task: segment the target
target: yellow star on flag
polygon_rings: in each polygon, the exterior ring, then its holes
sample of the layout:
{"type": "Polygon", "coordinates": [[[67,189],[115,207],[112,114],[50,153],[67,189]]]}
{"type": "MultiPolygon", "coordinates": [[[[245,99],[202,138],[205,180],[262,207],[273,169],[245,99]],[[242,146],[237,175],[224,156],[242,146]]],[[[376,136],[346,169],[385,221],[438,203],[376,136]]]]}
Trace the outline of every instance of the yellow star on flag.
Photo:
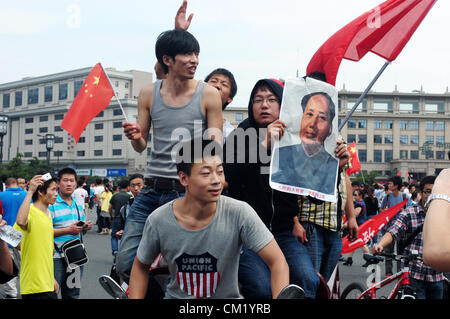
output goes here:
{"type": "Polygon", "coordinates": [[[96,77],[98,76],[94,76],[94,80],[93,84],[96,85],[98,85],[100,80],[100,76],[96,77]]]}
{"type": "Polygon", "coordinates": [[[353,154],[357,153],[356,152],[355,148],[353,147],[352,147],[348,150],[353,154]]]}

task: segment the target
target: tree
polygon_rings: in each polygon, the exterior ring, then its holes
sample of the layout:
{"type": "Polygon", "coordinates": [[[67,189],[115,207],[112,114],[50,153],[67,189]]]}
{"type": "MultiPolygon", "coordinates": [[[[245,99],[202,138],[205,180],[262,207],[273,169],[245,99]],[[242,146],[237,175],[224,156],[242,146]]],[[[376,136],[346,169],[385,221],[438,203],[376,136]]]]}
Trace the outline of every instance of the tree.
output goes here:
{"type": "Polygon", "coordinates": [[[35,157],[27,162],[23,161],[23,154],[19,153],[11,160],[5,164],[0,165],[0,175],[6,175],[12,177],[23,177],[27,180],[29,180],[35,175],[39,173],[43,173],[48,172],[53,173],[55,168],[51,165],[49,166],[46,161],[39,160],[37,157],[35,157]]]}

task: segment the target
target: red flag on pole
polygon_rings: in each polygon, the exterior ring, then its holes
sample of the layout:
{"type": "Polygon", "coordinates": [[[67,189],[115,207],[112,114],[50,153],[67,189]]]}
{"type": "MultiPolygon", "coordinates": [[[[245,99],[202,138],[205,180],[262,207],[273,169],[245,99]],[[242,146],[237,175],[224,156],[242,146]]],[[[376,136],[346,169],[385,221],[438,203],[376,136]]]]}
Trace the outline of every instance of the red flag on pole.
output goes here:
{"type": "Polygon", "coordinates": [[[351,142],[353,143],[348,147],[348,151],[350,152],[350,161],[351,167],[347,169],[347,173],[350,177],[350,175],[357,172],[361,170],[361,166],[356,149],[355,144],[355,142],[351,142]]]}
{"type": "Polygon", "coordinates": [[[342,59],[357,61],[364,57],[366,53],[370,51],[391,62],[395,59],[409,40],[436,0],[388,0],[357,18],[338,31],[324,43],[314,55],[307,67],[307,74],[315,72],[320,72],[326,74],[326,81],[332,85],[335,85],[337,75],[342,59]]]}
{"type": "Polygon", "coordinates": [[[357,239],[353,241],[348,241],[348,235],[343,238],[343,245],[341,253],[346,254],[351,252],[363,246],[373,238],[373,236],[381,230],[402,208],[407,202],[409,200],[405,200],[398,204],[371,218],[359,226],[359,235],[357,239]]]}
{"type": "Polygon", "coordinates": [[[77,143],[81,134],[92,119],[108,106],[112,98],[115,94],[105,73],[100,63],[96,64],[87,77],[64,118],[61,124],[61,128],[62,128],[72,135],[76,142],[77,143]]]}

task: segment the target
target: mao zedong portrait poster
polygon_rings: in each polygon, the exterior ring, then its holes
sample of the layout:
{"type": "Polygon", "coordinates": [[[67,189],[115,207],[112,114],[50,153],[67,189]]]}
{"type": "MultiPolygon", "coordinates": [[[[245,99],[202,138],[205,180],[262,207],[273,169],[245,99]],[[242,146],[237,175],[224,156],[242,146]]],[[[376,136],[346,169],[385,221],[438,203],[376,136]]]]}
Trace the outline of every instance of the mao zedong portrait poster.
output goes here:
{"type": "Polygon", "coordinates": [[[270,186],[277,190],[295,194],[314,197],[326,201],[336,202],[336,186],[339,161],[334,155],[338,133],[338,124],[336,107],[338,98],[337,90],[329,84],[310,78],[298,78],[286,81],[280,113],[280,118],[287,126],[281,139],[276,142],[273,150],[270,171],[270,186]]]}

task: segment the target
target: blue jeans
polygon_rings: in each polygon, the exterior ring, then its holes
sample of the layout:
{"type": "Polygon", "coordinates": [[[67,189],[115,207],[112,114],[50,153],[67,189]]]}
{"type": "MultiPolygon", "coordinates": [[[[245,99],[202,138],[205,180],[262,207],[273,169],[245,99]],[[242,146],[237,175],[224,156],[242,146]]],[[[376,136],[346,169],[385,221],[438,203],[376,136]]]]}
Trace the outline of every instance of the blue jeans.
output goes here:
{"type": "Polygon", "coordinates": [[[116,232],[117,232],[121,229],[117,229],[117,223],[112,222],[111,225],[111,244],[112,254],[114,255],[115,252],[118,252],[118,248],[119,244],[118,238],[116,236],[116,232]]]}
{"type": "Polygon", "coordinates": [[[342,245],[342,240],[339,232],[334,232],[309,222],[302,222],[302,225],[305,229],[308,242],[303,243],[308,251],[308,252],[315,270],[321,274],[327,282],[330,278],[338,262],[341,255],[342,245]]]}
{"type": "Polygon", "coordinates": [[[130,208],[125,224],[124,232],[120,243],[116,266],[119,275],[124,281],[129,282],[129,278],[131,270],[143,232],[146,220],[150,213],[154,211],[157,208],[170,201],[183,196],[186,193],[173,190],[162,191],[147,187],[143,187],[130,208]]]}
{"type": "Polygon", "coordinates": [[[54,276],[60,287],[61,297],[63,299],[78,299],[80,294],[81,283],[81,279],[83,272],[84,266],[80,266],[73,270],[67,268],[67,264],[64,258],[54,258],[54,276]]]}
{"type": "Polygon", "coordinates": [[[442,299],[443,297],[444,287],[444,283],[443,281],[435,282],[429,282],[421,280],[419,280],[411,278],[410,280],[411,284],[411,286],[415,288],[416,290],[417,295],[416,299],[442,299]]]}
{"type": "MultiPolygon", "coordinates": [[[[290,283],[298,285],[304,289],[306,297],[311,298],[315,298],[319,283],[319,279],[316,274],[306,249],[291,232],[282,232],[274,235],[275,239],[283,253],[289,266],[290,274],[290,283]]],[[[248,299],[267,299],[272,297],[270,282],[270,271],[261,258],[256,253],[251,251],[244,247],[240,258],[239,267],[239,281],[241,285],[241,291],[244,297],[248,299]]]]}

